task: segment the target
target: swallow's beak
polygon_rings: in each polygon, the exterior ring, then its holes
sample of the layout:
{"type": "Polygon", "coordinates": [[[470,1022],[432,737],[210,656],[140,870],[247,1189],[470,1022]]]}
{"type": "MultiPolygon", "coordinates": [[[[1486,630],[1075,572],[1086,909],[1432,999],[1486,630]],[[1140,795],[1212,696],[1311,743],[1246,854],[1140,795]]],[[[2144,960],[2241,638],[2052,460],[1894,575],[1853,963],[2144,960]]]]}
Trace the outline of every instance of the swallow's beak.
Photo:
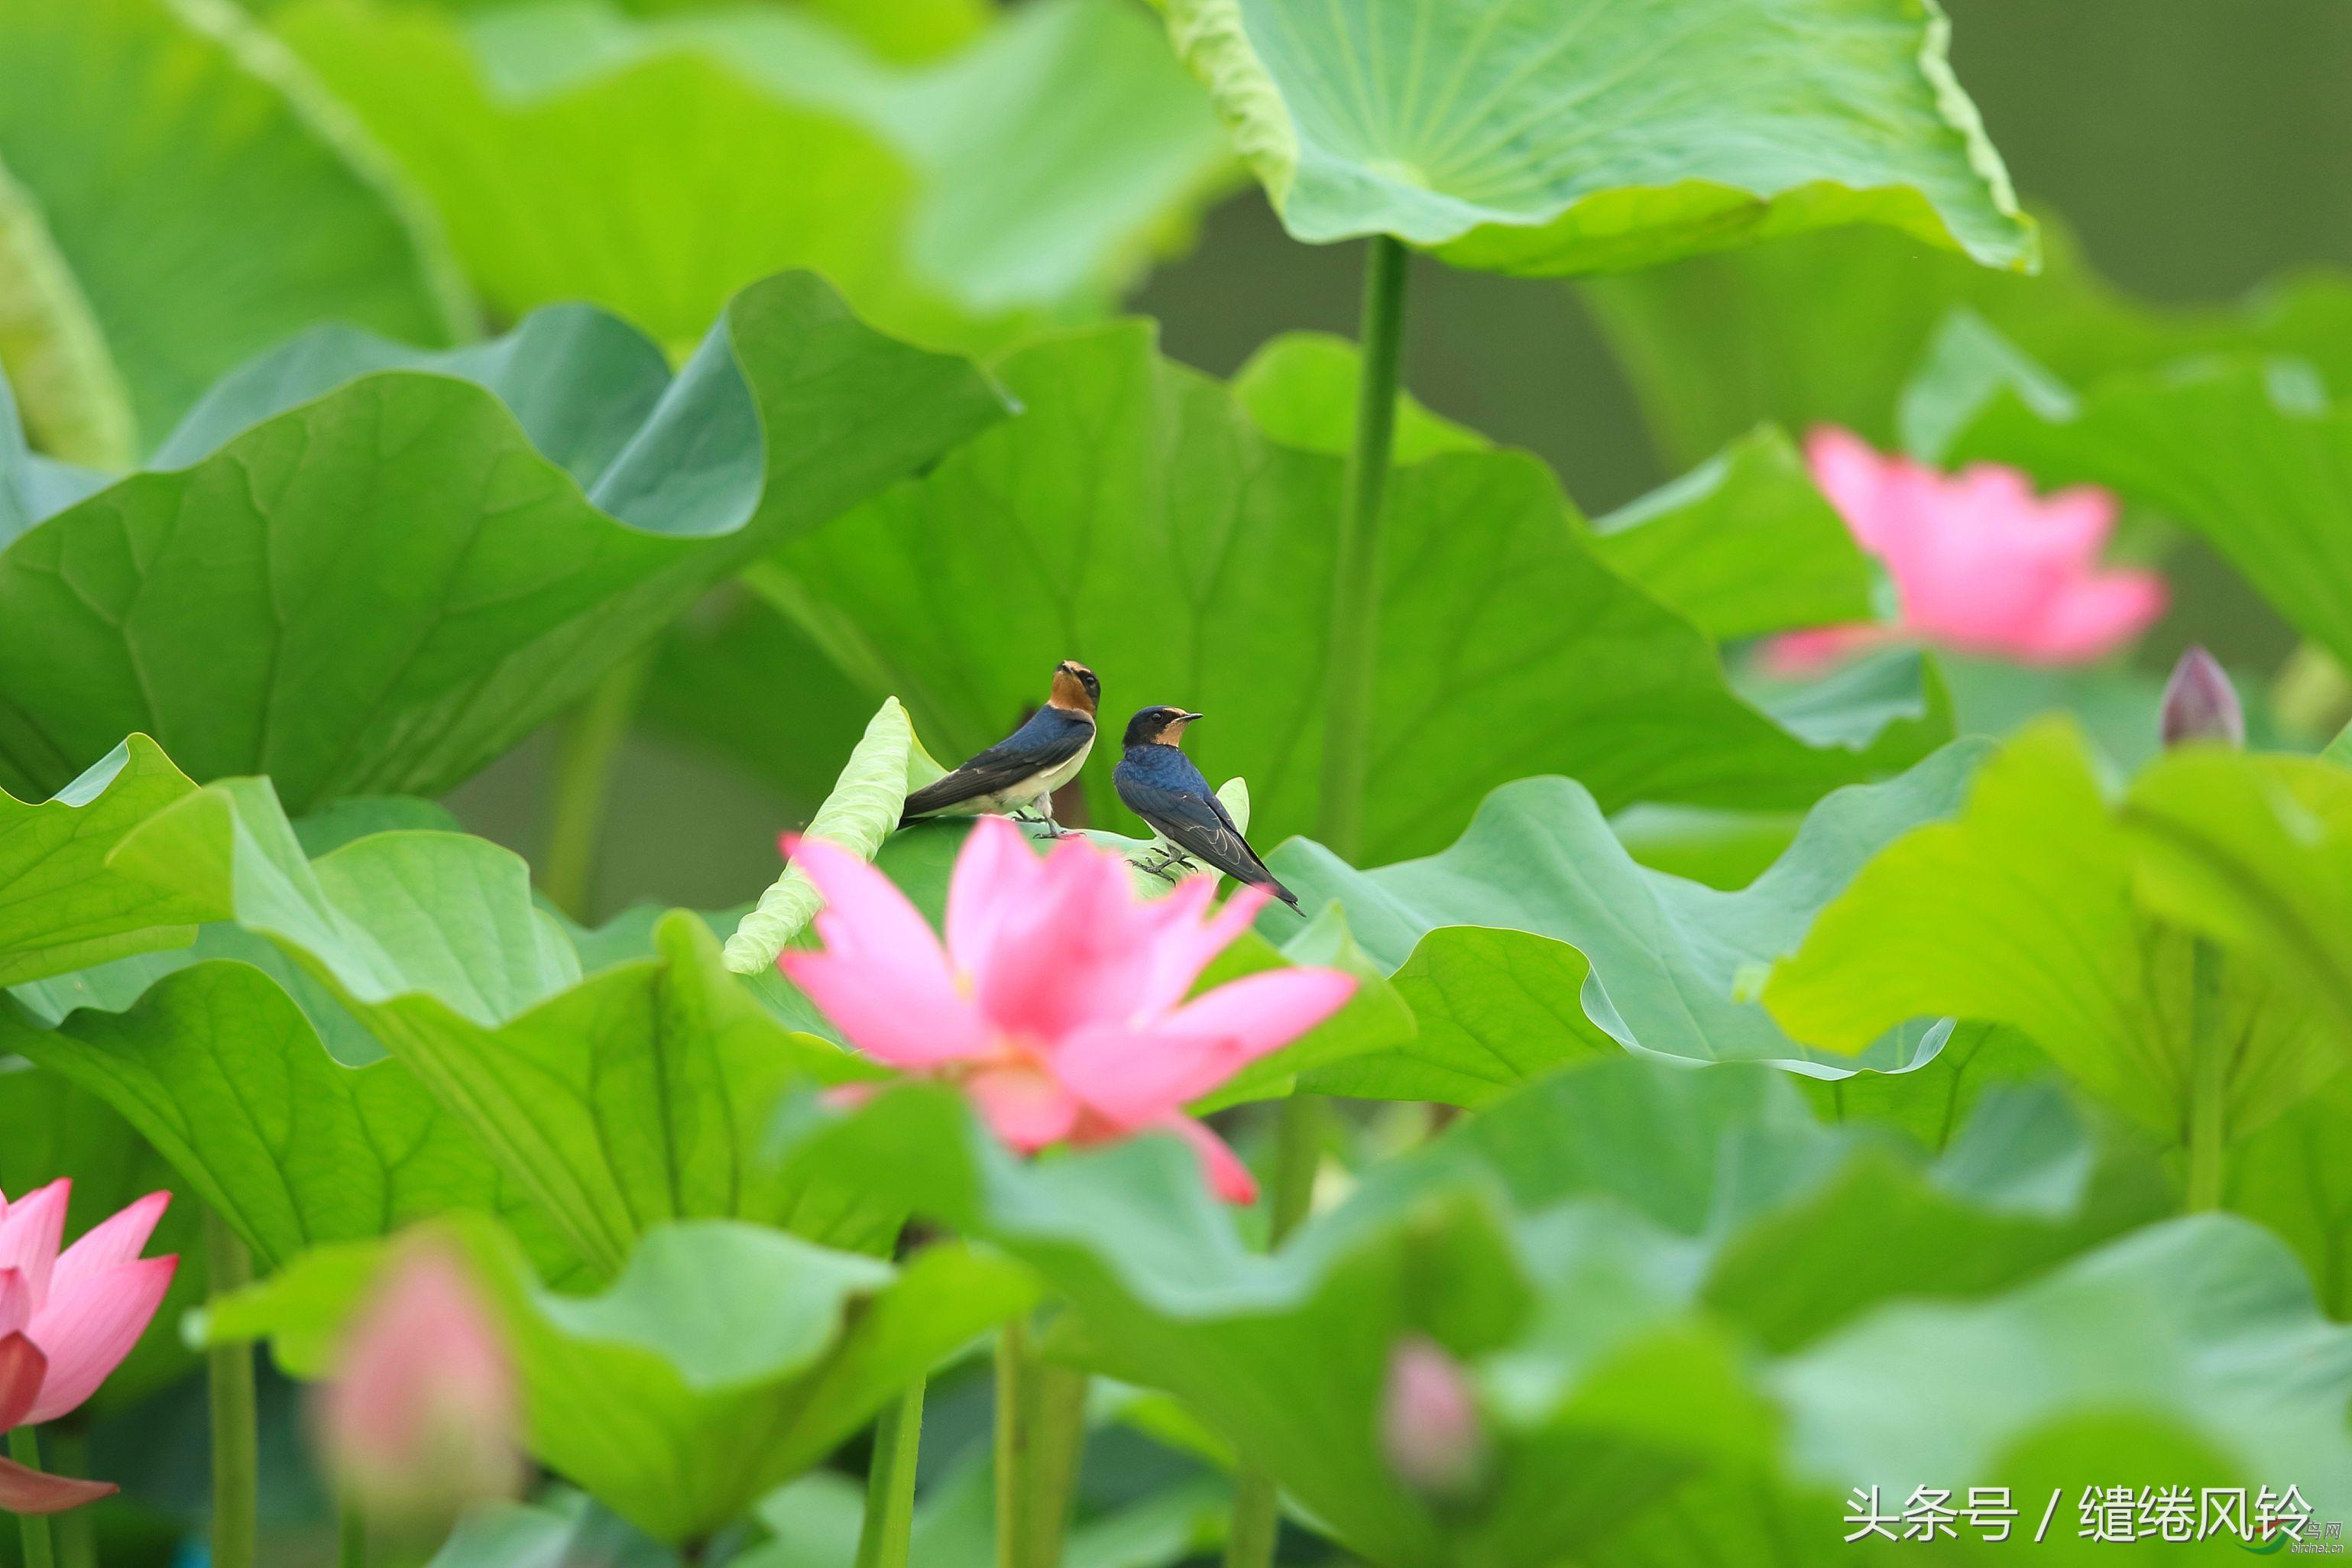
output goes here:
{"type": "Polygon", "coordinates": [[[1181,721],[1188,723],[1196,722],[1207,717],[1204,713],[1197,712],[1187,712],[1182,714],[1181,721]]]}

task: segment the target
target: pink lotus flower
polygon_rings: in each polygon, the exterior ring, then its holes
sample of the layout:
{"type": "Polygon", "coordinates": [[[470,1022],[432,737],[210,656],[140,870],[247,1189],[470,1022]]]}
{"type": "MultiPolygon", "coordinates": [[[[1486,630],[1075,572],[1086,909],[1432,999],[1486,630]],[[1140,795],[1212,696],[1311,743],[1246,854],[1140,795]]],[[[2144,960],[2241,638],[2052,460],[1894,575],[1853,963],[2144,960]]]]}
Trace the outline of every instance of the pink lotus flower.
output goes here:
{"type": "MultiPolygon", "coordinates": [[[[0,1431],[56,1419],[79,1407],[129,1354],[153,1317],[173,1277],[177,1258],[142,1258],[139,1256],[170,1202],[169,1193],[152,1193],[100,1224],[60,1254],[71,1183],[62,1178],[11,1204],[0,1194],[0,1431]]],[[[79,1506],[115,1491],[112,1485],[47,1475],[0,1458],[0,1510],[19,1513],[51,1513],[79,1506]]]]}
{"type": "Polygon", "coordinates": [[[518,1437],[521,1417],[520,1382],[507,1347],[460,1255],[446,1243],[420,1237],[404,1247],[351,1331],[334,1379],[320,1396],[319,1432],[328,1466],[341,1491],[373,1520],[392,1525],[445,1524],[471,1504],[516,1495],[527,1479],[518,1437]]]}
{"type": "Polygon", "coordinates": [[[1840,513],[1859,544],[1884,563],[1896,591],[1901,612],[1895,625],[1844,626],[1791,633],[1775,639],[1765,651],[1768,668],[1790,676],[1809,674],[1862,649],[1896,640],[1918,639],[1964,652],[2043,665],[2089,663],[2133,639],[2162,615],[2168,598],[2164,580],[2152,571],[2100,569],[2097,561],[2116,521],[2116,499],[2104,489],[2081,486],[2036,500],[2025,473],[1985,463],[1946,476],[1899,456],[1882,456],[1849,431],[1822,426],[1810,436],[1806,450],[1813,479],[1840,513]]]}
{"type": "Polygon", "coordinates": [[[877,868],[824,839],[786,840],[785,852],[809,874],[826,901],[814,924],[824,950],[784,952],[777,965],[863,1051],[911,1073],[955,1081],[1002,1139],[1019,1151],[1111,1142],[1149,1129],[1174,1132],[1195,1147],[1214,1191],[1231,1202],[1253,1202],[1256,1184],[1234,1152],[1181,1109],[1253,1061],[1319,1025],[1353,994],[1355,979],[1333,969],[1290,969],[1256,973],[1185,1001],[1203,968],[1247,927],[1267,895],[1244,888],[1205,920],[1214,879],[1192,878],[1156,901],[1139,897],[1125,859],[1073,836],[1041,859],[1009,821],[984,816],[971,831],[952,873],[944,949],[921,916],[877,868]]]}

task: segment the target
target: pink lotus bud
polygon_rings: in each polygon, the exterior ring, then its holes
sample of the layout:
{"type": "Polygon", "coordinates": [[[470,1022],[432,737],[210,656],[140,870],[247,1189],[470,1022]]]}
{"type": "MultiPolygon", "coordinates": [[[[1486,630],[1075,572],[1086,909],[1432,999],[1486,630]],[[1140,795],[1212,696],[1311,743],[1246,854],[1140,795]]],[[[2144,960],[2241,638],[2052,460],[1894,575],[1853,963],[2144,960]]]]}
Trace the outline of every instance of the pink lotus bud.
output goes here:
{"type": "Polygon", "coordinates": [[[2196,742],[2216,742],[2242,749],[2245,741],[2245,726],[2241,700],[2221,666],[2200,646],[2191,646],[2180,656],[2164,690],[2160,711],[2160,734],[2166,748],[2196,742]]]}
{"type": "Polygon", "coordinates": [[[420,1239],[401,1250],[351,1329],[339,1371],[320,1400],[319,1430],[329,1470],[347,1498],[370,1520],[395,1527],[444,1524],[473,1503],[516,1495],[527,1479],[518,1440],[521,1415],[518,1376],[503,1338],[459,1254],[443,1241],[420,1239]]]}
{"type": "Polygon", "coordinates": [[[1400,1342],[1391,1350],[1380,1410],[1380,1438],[1384,1458],[1394,1473],[1410,1487],[1438,1501],[1460,1501],[1475,1492],[1486,1474],[1488,1444],[1473,1390],[1461,1365],[1443,1346],[1425,1337],[1414,1336],[1400,1342]]]}

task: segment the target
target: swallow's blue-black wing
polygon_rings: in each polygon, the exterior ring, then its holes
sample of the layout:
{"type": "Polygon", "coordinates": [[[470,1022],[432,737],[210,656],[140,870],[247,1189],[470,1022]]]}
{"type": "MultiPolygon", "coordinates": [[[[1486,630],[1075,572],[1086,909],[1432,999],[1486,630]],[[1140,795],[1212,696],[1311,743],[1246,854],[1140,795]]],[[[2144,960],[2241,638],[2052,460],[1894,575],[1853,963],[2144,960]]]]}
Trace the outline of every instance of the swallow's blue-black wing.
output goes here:
{"type": "Polygon", "coordinates": [[[1202,784],[1196,791],[1146,777],[1139,771],[1124,765],[1114,773],[1118,794],[1127,805],[1165,838],[1197,859],[1244,883],[1275,885],[1275,879],[1235,826],[1222,803],[1202,784]]]}
{"type": "Polygon", "coordinates": [[[901,823],[998,793],[1070,762],[1092,741],[1095,731],[1092,722],[1059,709],[1042,709],[1009,738],[980,752],[945,776],[908,795],[901,823]]]}

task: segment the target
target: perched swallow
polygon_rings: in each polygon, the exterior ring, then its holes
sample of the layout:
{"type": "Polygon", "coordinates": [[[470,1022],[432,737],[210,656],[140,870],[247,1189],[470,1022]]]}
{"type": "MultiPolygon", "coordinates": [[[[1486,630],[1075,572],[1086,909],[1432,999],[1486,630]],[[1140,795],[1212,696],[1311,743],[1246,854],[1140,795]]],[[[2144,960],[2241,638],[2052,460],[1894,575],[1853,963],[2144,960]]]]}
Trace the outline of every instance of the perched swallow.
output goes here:
{"type": "Polygon", "coordinates": [[[1118,797],[1153,829],[1167,855],[1160,866],[1144,868],[1164,876],[1181,855],[1189,855],[1244,884],[1262,887],[1304,917],[1297,898],[1275,878],[1238,829],[1195,763],[1180,749],[1183,731],[1204,715],[1168,705],[1143,709],[1134,715],[1125,731],[1123,757],[1112,775],[1118,797]]]}
{"type": "Polygon", "coordinates": [[[1062,836],[1053,823],[1051,795],[1080,772],[1095,742],[1100,685],[1095,674],[1085,666],[1066,660],[1055,668],[1048,702],[1006,739],[975,755],[946,775],[907,796],[900,826],[928,816],[1007,813],[1021,820],[1043,820],[1056,837],[1062,836]]]}

